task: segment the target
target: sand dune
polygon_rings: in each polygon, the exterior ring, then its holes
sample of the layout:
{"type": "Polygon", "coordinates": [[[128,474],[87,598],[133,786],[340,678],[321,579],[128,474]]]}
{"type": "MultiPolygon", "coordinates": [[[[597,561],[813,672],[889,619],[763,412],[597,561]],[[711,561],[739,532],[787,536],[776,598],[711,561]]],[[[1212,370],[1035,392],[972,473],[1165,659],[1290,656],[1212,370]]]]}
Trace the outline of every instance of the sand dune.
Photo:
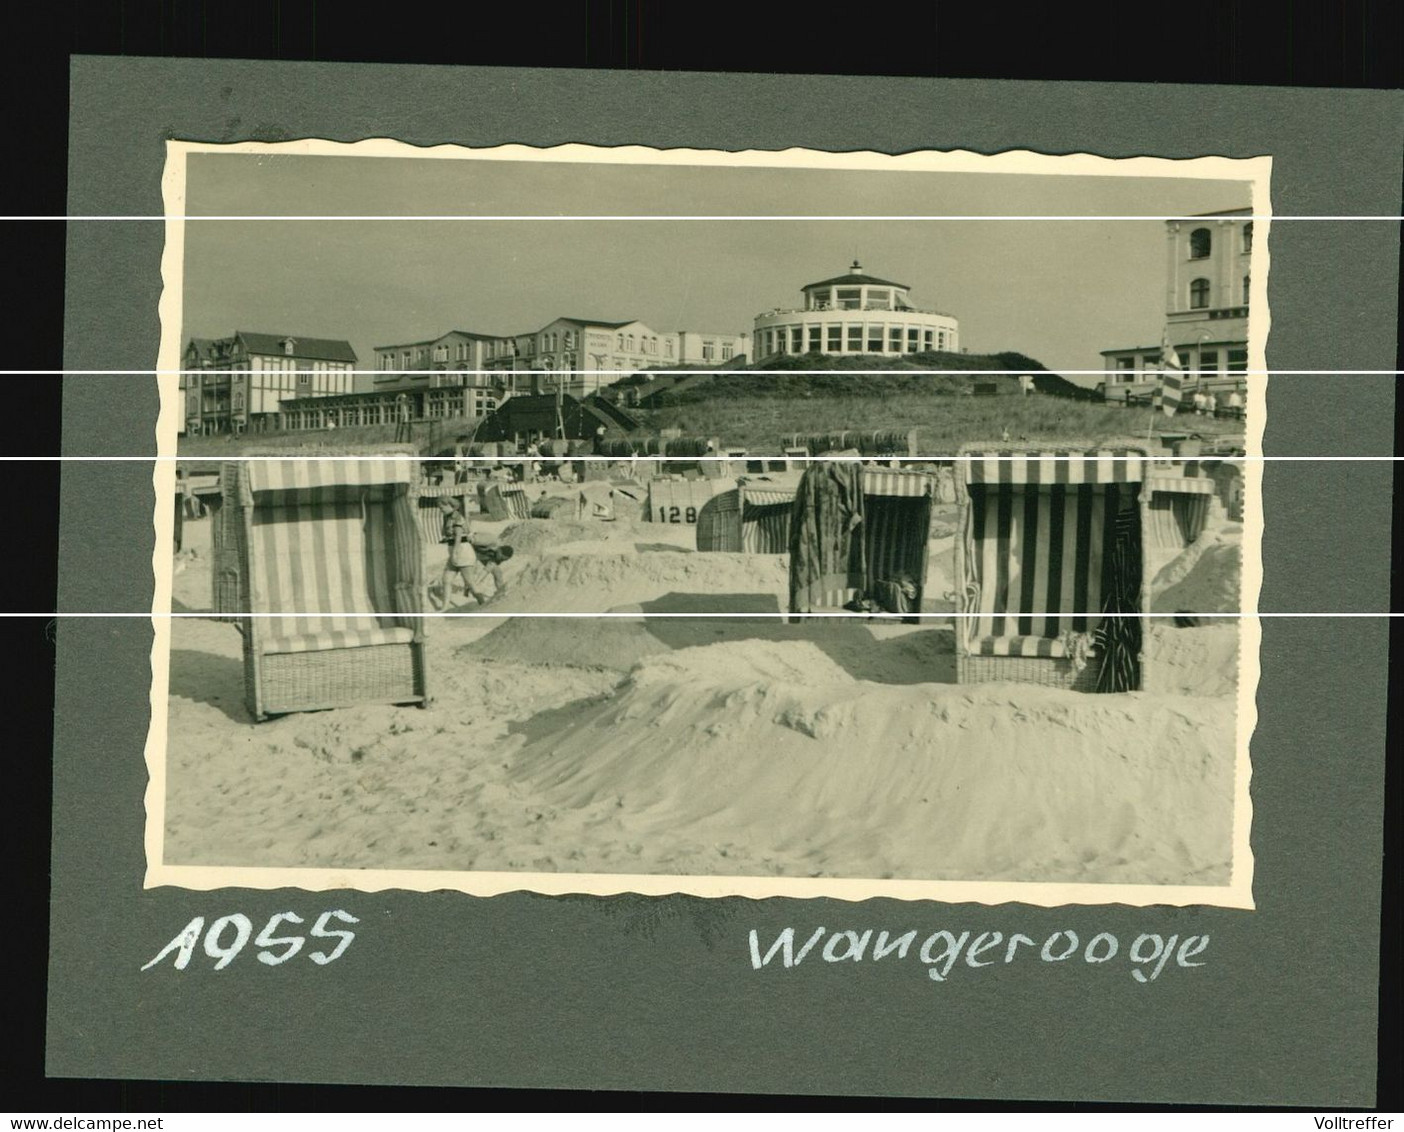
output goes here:
{"type": "Polygon", "coordinates": [[[645,844],[685,832],[701,846],[745,842],[746,855],[778,870],[806,875],[1213,884],[1227,882],[1233,772],[1233,705],[1203,698],[1149,696],[1093,697],[1015,686],[975,691],[924,684],[893,687],[857,680],[812,642],[718,644],[650,658],[635,668],[623,688],[558,726],[527,730],[530,740],[515,758],[510,778],[558,809],[582,809],[615,799],[645,844]]]}

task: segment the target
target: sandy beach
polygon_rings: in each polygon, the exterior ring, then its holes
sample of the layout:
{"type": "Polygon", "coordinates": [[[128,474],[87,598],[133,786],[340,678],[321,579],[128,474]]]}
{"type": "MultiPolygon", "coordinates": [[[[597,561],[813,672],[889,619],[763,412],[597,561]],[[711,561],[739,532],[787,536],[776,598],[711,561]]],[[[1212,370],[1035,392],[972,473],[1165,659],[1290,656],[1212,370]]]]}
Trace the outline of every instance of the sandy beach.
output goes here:
{"type": "MultiPolygon", "coordinates": [[[[746,615],[786,609],[787,556],[696,552],[694,527],[619,519],[474,523],[514,547],[507,596],[476,617],[433,619],[428,632],[430,707],[365,706],[252,722],[244,706],[240,635],[232,624],[183,616],[172,623],[164,863],[186,865],[1032,881],[1190,885],[1227,884],[1232,854],[1238,623],[1232,618],[1183,629],[1156,618],[1146,640],[1146,691],[1100,696],[1015,684],[955,686],[951,622],[952,538],[932,541],[926,607],[920,624],[848,619],[798,624],[746,615]],[[512,613],[602,613],[654,616],[523,618],[512,613]],[[736,619],[668,619],[658,613],[737,613],[736,619]]],[[[1229,612],[1237,608],[1240,527],[1222,524],[1159,570],[1155,611],[1229,612]]],[[[173,586],[176,613],[211,609],[210,522],[188,521],[173,586]]],[[[427,576],[437,578],[445,550],[426,545],[427,576]]],[[[943,510],[932,532],[953,529],[943,510]]],[[[457,612],[477,608],[456,593],[457,612]]]]}

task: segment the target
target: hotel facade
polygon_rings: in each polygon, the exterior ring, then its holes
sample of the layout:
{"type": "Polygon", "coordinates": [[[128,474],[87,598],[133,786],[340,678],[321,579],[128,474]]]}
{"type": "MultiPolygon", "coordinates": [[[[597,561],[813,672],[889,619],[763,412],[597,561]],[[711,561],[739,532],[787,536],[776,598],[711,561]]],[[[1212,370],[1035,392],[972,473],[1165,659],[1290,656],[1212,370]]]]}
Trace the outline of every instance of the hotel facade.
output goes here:
{"type": "Polygon", "coordinates": [[[803,286],[803,304],[800,308],[774,310],[755,316],[752,337],[758,362],[789,355],[898,355],[928,352],[959,352],[959,323],[953,315],[911,305],[910,286],[866,274],[856,259],[847,274],[803,286]]]}
{"type": "MultiPolygon", "coordinates": [[[[1248,361],[1248,323],[1253,244],[1252,209],[1234,209],[1194,218],[1166,221],[1165,334],[1185,370],[1202,390],[1219,397],[1243,392],[1248,361]]],[[[1160,382],[1161,344],[1103,350],[1106,396],[1113,400],[1148,391],[1160,382]]]]}
{"type": "Polygon", "coordinates": [[[694,331],[659,332],[638,320],[612,322],[560,317],[535,332],[488,340],[485,347],[484,368],[501,381],[508,393],[545,394],[559,391],[578,398],[589,396],[629,374],[652,368],[732,364],[748,355],[750,336],[694,331]]]}

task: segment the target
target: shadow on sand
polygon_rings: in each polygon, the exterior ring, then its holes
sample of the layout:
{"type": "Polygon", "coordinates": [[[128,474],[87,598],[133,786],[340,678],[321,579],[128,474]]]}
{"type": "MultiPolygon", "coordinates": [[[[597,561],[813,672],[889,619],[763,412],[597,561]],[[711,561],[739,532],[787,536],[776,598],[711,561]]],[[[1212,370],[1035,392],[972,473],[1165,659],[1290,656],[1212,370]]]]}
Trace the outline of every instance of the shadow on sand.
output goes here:
{"type": "Polygon", "coordinates": [[[244,703],[244,680],[242,660],[188,649],[172,649],[170,656],[169,696],[207,704],[218,709],[235,722],[247,725],[251,720],[244,703]]]}
{"type": "Polygon", "coordinates": [[[855,679],[890,684],[955,683],[954,632],[949,626],[907,625],[885,620],[814,618],[792,624],[772,615],[783,612],[774,594],[691,594],[674,592],[635,607],[649,616],[642,621],[649,634],[673,650],[741,640],[802,641],[812,642],[855,679]],[[668,614],[712,613],[720,609],[739,616],[684,617],[670,618],[668,614]],[[764,617],[749,617],[745,614],[771,614],[764,617]]]}

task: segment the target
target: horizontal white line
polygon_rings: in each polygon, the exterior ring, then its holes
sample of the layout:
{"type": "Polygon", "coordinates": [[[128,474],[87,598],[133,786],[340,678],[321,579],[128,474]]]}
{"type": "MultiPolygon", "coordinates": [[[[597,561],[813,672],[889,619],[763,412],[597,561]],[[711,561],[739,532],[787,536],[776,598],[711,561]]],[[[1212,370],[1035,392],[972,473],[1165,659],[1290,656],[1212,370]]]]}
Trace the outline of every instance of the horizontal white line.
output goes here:
{"type": "MultiPolygon", "coordinates": [[[[990,613],[938,613],[906,614],[841,612],[808,613],[762,612],[691,613],[573,612],[544,613],[530,612],[503,613],[478,611],[411,614],[393,614],[397,617],[429,619],[470,618],[500,619],[521,618],[597,618],[722,619],[737,621],[790,618],[891,619],[899,620],[919,616],[924,621],[990,618],[990,613]]],[[[1390,618],[1404,616],[1401,612],[1291,613],[1287,612],[1231,613],[1144,613],[1138,614],[1072,613],[1059,612],[1004,613],[1005,620],[1044,617],[1101,619],[1111,616],[1124,616],[1138,619],[1155,618],[1171,619],[1186,615],[1207,619],[1244,618],[1390,618]]],[[[290,617],[362,617],[365,613],[294,613],[216,614],[212,612],[158,613],[147,612],[107,613],[81,612],[0,612],[2,618],[157,618],[219,620],[242,618],[278,619],[290,617]]]]}
{"type": "Polygon", "coordinates": [[[871,221],[1065,221],[1074,222],[1125,221],[1194,222],[1215,220],[1246,221],[1372,221],[1399,222],[1404,215],[1273,215],[1253,214],[1192,216],[1148,215],[980,214],[866,214],[862,215],[804,214],[739,215],[733,214],[660,214],[638,215],[604,214],[493,214],[351,215],[175,214],[165,215],[11,215],[2,218],[11,221],[226,221],[545,221],[549,222],[684,221],[871,221]]]}
{"type": "MultiPolygon", "coordinates": [[[[661,367],[630,371],[625,376],[642,373],[670,377],[743,374],[750,376],[804,376],[809,375],[870,376],[1103,376],[1124,371],[1069,369],[1052,370],[944,369],[789,369],[683,370],[661,367]]],[[[0,376],[197,376],[251,374],[249,370],[215,369],[192,370],[174,369],[0,369],[0,376]]],[[[386,372],[486,376],[556,376],[562,371],[523,369],[392,370],[335,370],[334,376],[382,374],[386,372]]],[[[1249,369],[1227,376],[1241,378],[1261,376],[1299,375],[1304,376],[1401,375],[1404,369],[1249,369]]],[[[427,392],[432,388],[455,389],[459,386],[425,387],[415,389],[362,390],[347,394],[328,394],[327,397],[360,396],[376,393],[427,392]]],[[[314,370],[258,370],[259,375],[325,375],[330,371],[314,370]]],[[[620,374],[619,370],[593,370],[571,369],[570,376],[611,376],[620,374]]],[[[1226,376],[1207,371],[1184,370],[1181,375],[1219,377],[1226,376]]],[[[1153,378],[1147,378],[1130,384],[1146,384],[1153,378]]],[[[1156,374],[1160,371],[1147,369],[1143,373],[1156,374]]]]}
{"type": "MultiPolygon", "coordinates": [[[[559,455],[452,456],[428,457],[390,453],[383,455],[306,455],[244,456],[235,453],[185,456],[40,455],[36,456],[0,455],[0,462],[137,462],[141,463],[188,462],[372,462],[405,461],[425,463],[450,463],[458,460],[512,464],[531,463],[584,462],[621,463],[644,461],[694,464],[708,462],[734,463],[752,460],[791,460],[797,463],[879,461],[895,460],[908,465],[937,462],[1027,461],[1034,458],[1050,461],[1210,461],[1233,463],[1255,461],[1296,462],[1391,462],[1404,460],[1404,455],[1226,455],[1211,453],[1176,456],[1098,454],[1094,448],[1084,453],[1046,455],[1032,447],[1012,455],[956,455],[935,453],[915,456],[854,456],[828,455],[787,457],[777,452],[755,452],[742,456],[682,456],[648,455],[629,456],[559,455]]],[[[887,467],[884,463],[873,471],[898,471],[904,469],[887,467]]]]}

